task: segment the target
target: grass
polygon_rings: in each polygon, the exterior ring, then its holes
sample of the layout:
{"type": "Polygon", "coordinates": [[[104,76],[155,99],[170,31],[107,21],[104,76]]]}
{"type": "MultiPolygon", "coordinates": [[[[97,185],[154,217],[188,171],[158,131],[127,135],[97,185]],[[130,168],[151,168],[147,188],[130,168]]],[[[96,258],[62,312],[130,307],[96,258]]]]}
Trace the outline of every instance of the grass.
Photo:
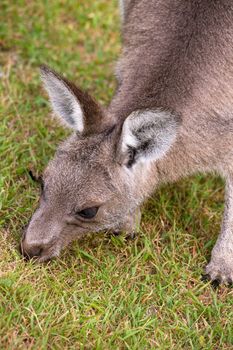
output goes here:
{"type": "Polygon", "coordinates": [[[162,188],[144,205],[141,232],[135,241],[128,242],[122,237],[109,237],[105,235],[91,235],[63,252],[60,258],[46,265],[27,263],[22,260],[17,250],[22,226],[27,222],[36,206],[38,195],[38,188],[29,178],[27,170],[32,167],[39,174],[52,156],[57,145],[67,134],[49,115],[49,106],[39,80],[38,66],[42,63],[47,63],[88,89],[103,103],[108,103],[114,90],[113,66],[120,51],[119,21],[116,1],[98,0],[93,1],[81,0],[77,2],[70,0],[50,1],[2,0],[0,6],[0,222],[0,349],[210,349],[233,349],[233,291],[225,286],[216,291],[208,284],[201,282],[200,277],[218,233],[223,209],[223,183],[219,178],[198,176],[162,188]]]}

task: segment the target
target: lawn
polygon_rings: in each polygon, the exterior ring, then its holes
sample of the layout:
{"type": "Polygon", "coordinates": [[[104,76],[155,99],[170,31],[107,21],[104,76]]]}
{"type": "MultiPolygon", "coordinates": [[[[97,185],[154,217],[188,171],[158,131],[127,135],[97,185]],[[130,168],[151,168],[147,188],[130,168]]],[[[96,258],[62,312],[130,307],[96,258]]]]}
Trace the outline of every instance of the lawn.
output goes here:
{"type": "Polygon", "coordinates": [[[22,228],[28,221],[37,204],[39,190],[29,177],[28,168],[39,174],[53,155],[57,145],[68,133],[60,127],[56,121],[49,117],[50,110],[46,95],[41,87],[38,67],[45,62],[93,93],[98,100],[105,104],[109,102],[115,89],[114,65],[120,52],[120,22],[118,16],[117,1],[98,0],[67,0],[51,1],[1,0],[0,5],[0,209],[0,349],[193,349],[233,349],[233,290],[224,286],[215,291],[210,284],[201,282],[201,275],[208,260],[219,230],[223,206],[223,183],[219,178],[198,176],[164,187],[145,203],[140,234],[132,241],[127,241],[124,236],[114,237],[104,234],[92,234],[63,252],[60,258],[45,265],[39,265],[31,262],[27,263],[19,255],[18,246],[22,228]]]}

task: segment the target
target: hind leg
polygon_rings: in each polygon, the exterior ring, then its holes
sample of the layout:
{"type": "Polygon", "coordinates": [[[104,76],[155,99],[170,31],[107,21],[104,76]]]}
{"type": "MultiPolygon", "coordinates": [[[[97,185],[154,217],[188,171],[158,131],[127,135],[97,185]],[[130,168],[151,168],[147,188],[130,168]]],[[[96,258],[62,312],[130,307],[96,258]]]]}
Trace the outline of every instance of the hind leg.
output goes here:
{"type": "Polygon", "coordinates": [[[212,281],[217,281],[221,283],[229,284],[233,283],[233,177],[229,177],[226,182],[225,197],[225,207],[222,225],[221,232],[213,249],[211,255],[211,259],[210,263],[206,267],[206,273],[212,281]]]}

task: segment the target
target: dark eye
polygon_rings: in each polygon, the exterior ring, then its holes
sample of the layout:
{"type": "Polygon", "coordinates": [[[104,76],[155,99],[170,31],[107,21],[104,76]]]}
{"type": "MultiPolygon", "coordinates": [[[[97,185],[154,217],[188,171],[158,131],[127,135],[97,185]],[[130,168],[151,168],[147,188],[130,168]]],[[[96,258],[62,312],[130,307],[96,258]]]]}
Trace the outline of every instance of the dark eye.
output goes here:
{"type": "Polygon", "coordinates": [[[77,215],[81,217],[86,219],[90,219],[95,217],[99,208],[97,207],[90,207],[92,208],[88,208],[81,210],[83,211],[76,212],[76,216],[77,215]]]}

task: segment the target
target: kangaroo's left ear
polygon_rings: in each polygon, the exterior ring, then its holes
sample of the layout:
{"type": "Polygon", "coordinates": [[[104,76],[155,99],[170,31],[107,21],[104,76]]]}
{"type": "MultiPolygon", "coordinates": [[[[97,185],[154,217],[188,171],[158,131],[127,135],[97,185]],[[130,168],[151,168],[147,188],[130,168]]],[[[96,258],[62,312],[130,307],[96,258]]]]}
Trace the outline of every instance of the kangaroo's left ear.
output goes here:
{"type": "Polygon", "coordinates": [[[123,164],[127,165],[127,167],[131,167],[138,162],[143,162],[154,161],[164,156],[175,140],[178,128],[180,124],[180,118],[171,112],[160,110],[140,110],[132,113],[127,117],[123,125],[120,143],[121,160],[123,157],[123,164]]]}
{"type": "Polygon", "coordinates": [[[83,135],[99,133],[105,129],[105,124],[108,122],[101,106],[94,100],[92,96],[78,87],[78,86],[69,81],[47,66],[41,66],[41,77],[43,81],[45,89],[46,89],[49,95],[53,110],[58,117],[69,127],[83,135]]]}

